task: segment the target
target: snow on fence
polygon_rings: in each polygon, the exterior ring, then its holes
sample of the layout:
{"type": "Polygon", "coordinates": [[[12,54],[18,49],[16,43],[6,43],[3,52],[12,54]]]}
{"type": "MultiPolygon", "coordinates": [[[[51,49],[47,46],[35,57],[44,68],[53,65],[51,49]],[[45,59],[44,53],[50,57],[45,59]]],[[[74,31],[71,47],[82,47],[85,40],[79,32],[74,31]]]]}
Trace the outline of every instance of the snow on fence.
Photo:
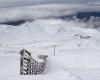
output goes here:
{"type": "Polygon", "coordinates": [[[45,55],[39,55],[39,58],[44,60],[44,62],[39,62],[32,58],[30,51],[29,53],[26,49],[22,49],[24,50],[20,51],[21,58],[20,59],[20,75],[33,75],[34,74],[35,75],[40,74],[45,70],[47,62],[47,59],[45,59],[49,56],[45,55]]]}

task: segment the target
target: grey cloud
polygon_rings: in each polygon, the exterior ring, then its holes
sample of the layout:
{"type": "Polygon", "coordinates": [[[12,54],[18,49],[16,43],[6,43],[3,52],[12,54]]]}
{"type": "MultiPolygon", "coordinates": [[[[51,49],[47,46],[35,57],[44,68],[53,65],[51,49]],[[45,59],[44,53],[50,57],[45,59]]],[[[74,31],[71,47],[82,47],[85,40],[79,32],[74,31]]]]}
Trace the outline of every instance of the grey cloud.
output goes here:
{"type": "Polygon", "coordinates": [[[49,4],[54,3],[52,4],[61,3],[66,3],[64,4],[71,3],[77,3],[81,4],[85,3],[83,4],[93,3],[97,1],[100,1],[98,0],[0,0],[0,8],[3,7],[10,7],[17,6],[30,5],[44,4],[49,4]]]}

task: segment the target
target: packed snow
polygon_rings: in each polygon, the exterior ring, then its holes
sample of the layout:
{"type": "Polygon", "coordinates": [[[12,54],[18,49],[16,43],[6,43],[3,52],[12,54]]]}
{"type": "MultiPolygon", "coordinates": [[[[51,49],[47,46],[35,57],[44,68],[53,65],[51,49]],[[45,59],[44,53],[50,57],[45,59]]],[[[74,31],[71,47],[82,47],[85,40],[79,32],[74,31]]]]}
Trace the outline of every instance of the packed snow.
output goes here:
{"type": "MultiPolygon", "coordinates": [[[[39,80],[56,80],[54,79],[61,80],[100,80],[100,75],[99,77],[100,71],[100,57],[99,59],[100,53],[100,29],[99,20],[97,24],[98,24],[98,28],[94,28],[94,24],[92,19],[89,20],[89,22],[85,22],[75,18],[73,20],[69,20],[69,19],[64,20],[60,18],[53,18],[67,15],[74,14],[78,11],[90,10],[93,9],[87,6],[79,5],[78,4],[75,8],[75,5],[60,5],[54,4],[52,5],[43,5],[33,6],[21,7],[1,9],[0,18],[0,23],[10,22],[23,20],[27,21],[22,24],[16,26],[4,24],[0,24],[0,38],[1,36],[0,43],[0,80],[34,80],[32,79],[39,80]],[[35,75],[29,76],[20,76],[19,71],[19,61],[20,57],[19,53],[21,49],[23,49],[24,48],[31,52],[33,58],[37,58],[35,57],[40,54],[45,54],[49,56],[48,59],[47,69],[46,70],[43,74],[34,76],[35,75]],[[55,46],[55,53],[55,57],[54,54],[54,44],[55,46]]],[[[99,7],[95,6],[94,10],[95,10],[99,9],[99,7]]]]}

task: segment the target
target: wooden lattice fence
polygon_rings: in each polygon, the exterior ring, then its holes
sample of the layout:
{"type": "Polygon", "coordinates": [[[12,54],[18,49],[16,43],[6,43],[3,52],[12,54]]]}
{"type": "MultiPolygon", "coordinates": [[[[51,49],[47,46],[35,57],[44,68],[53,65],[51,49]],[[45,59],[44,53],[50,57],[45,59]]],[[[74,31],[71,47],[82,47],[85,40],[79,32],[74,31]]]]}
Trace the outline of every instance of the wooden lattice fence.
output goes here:
{"type": "Polygon", "coordinates": [[[49,56],[45,55],[39,55],[39,58],[44,60],[44,62],[39,62],[32,58],[31,53],[29,52],[25,49],[23,49],[20,53],[21,57],[20,58],[20,75],[31,75],[36,74],[34,75],[40,74],[45,70],[47,62],[47,59],[45,59],[49,56]]]}

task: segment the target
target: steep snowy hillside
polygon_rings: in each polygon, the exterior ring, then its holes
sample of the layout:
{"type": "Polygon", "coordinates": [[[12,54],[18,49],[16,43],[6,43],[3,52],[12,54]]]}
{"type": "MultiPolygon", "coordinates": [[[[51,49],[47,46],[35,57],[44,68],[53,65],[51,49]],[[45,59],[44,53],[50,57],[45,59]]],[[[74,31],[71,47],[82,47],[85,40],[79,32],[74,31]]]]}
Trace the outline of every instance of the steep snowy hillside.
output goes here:
{"type": "Polygon", "coordinates": [[[75,6],[76,5],[59,5],[53,4],[51,5],[41,5],[35,6],[21,7],[1,9],[0,12],[0,41],[0,80],[23,80],[21,79],[28,80],[26,79],[33,80],[33,79],[40,80],[56,80],[54,79],[61,80],[100,80],[100,75],[99,77],[100,71],[100,58],[99,60],[100,52],[100,23],[100,18],[96,16],[89,16],[89,20],[85,21],[86,16],[88,11],[93,9],[93,11],[99,10],[99,7],[95,6],[95,7],[79,5],[75,6]],[[41,75],[33,76],[20,76],[19,73],[19,51],[24,48],[25,48],[31,52],[33,57],[35,57],[40,54],[46,54],[49,56],[48,61],[47,73],[41,75]],[[80,19],[75,15],[79,14],[76,12],[83,12],[86,10],[85,18],[84,19],[80,19]],[[55,57],[54,54],[54,45],[55,47],[55,57]],[[71,16],[71,19],[68,17],[71,16]]]}
{"type": "Polygon", "coordinates": [[[84,48],[91,47],[89,48],[94,47],[99,47],[100,45],[98,44],[100,41],[98,39],[100,38],[99,35],[99,31],[95,30],[97,29],[91,28],[87,28],[87,27],[91,26],[87,24],[87,23],[75,21],[71,20],[71,21],[59,19],[39,19],[31,22],[27,22],[21,25],[17,26],[0,25],[1,27],[0,36],[3,38],[0,40],[1,46],[2,46],[7,43],[9,44],[12,43],[26,43],[31,42],[31,43],[35,41],[39,41],[43,42],[47,41],[48,42],[57,42],[55,43],[63,42],[67,42],[61,45],[65,45],[70,47],[71,44],[71,48],[74,47],[72,48],[80,47],[78,48],[82,47],[86,47],[84,48]],[[96,44],[98,45],[95,45],[96,44]]]}

